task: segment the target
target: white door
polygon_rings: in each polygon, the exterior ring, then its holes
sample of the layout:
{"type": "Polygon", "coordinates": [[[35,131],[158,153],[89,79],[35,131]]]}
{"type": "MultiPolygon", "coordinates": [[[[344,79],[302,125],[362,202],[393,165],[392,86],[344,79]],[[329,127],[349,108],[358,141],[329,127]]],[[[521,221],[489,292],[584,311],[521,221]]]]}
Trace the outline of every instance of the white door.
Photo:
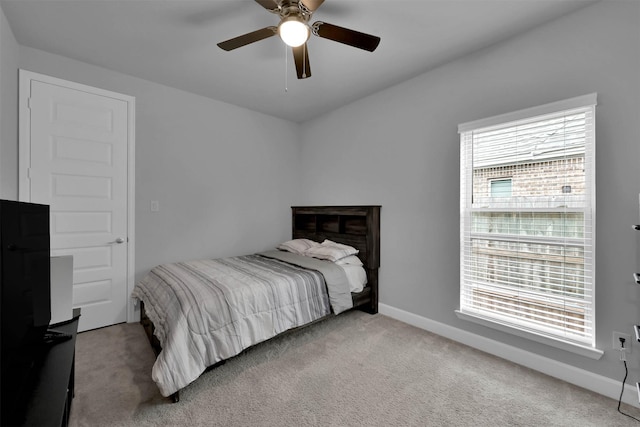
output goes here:
{"type": "Polygon", "coordinates": [[[79,330],[87,330],[128,321],[131,275],[133,210],[130,205],[132,193],[133,114],[134,102],[133,98],[21,70],[21,115],[21,154],[21,177],[20,200],[50,205],[51,217],[50,227],[52,256],[73,255],[73,306],[82,308],[79,330]]]}

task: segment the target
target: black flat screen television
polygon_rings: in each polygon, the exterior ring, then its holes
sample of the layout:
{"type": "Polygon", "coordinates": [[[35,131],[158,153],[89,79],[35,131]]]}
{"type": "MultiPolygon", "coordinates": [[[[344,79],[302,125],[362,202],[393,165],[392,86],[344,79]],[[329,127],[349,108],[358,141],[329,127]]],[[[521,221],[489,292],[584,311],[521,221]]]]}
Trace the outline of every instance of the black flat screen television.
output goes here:
{"type": "Polygon", "coordinates": [[[1,324],[0,347],[0,380],[1,384],[0,397],[0,425],[20,424],[24,415],[26,402],[37,371],[38,362],[45,350],[43,340],[51,319],[50,272],[50,241],[49,206],[45,205],[14,201],[0,200],[0,320],[1,324]]]}

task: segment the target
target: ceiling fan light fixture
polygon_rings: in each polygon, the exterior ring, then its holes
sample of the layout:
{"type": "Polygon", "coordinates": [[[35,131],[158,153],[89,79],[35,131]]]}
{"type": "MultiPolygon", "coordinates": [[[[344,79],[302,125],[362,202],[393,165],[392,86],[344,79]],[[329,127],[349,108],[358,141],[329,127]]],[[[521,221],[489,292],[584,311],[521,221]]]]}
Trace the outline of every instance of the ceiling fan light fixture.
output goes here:
{"type": "Polygon", "coordinates": [[[297,47],[303,45],[310,38],[310,29],[304,19],[299,16],[290,16],[283,19],[278,26],[278,33],[285,44],[291,47],[297,47]]]}

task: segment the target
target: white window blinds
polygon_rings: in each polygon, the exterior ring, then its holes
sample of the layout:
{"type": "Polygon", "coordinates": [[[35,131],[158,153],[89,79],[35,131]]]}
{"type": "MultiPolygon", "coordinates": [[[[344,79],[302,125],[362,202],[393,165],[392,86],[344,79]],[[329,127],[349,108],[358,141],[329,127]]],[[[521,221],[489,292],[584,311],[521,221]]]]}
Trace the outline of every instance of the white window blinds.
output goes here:
{"type": "Polygon", "coordinates": [[[461,264],[460,309],[462,313],[561,341],[594,347],[594,280],[595,138],[594,119],[596,98],[594,94],[471,123],[460,125],[461,145],[461,264]],[[496,185],[506,186],[497,192],[496,185]],[[505,190],[508,181],[509,191],[505,190]]]}

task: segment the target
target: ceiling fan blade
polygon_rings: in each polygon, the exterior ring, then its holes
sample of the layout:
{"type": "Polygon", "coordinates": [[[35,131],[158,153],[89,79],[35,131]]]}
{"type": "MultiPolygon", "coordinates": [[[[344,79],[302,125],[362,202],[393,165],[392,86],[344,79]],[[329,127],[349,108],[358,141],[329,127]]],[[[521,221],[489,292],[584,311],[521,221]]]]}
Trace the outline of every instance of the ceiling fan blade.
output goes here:
{"type": "Polygon", "coordinates": [[[319,21],[313,24],[312,28],[315,35],[351,46],[372,52],[376,49],[381,40],[380,37],[367,34],[330,24],[319,21]]]}
{"type": "Polygon", "coordinates": [[[324,0],[301,0],[299,3],[303,5],[308,11],[313,12],[315,11],[323,4],[324,0]]]}
{"type": "Polygon", "coordinates": [[[277,27],[271,26],[249,33],[224,41],[217,44],[220,48],[226,51],[230,51],[243,46],[268,38],[277,34],[277,27]]]}
{"type": "Polygon", "coordinates": [[[307,44],[306,43],[300,46],[292,48],[298,79],[303,79],[307,78],[311,76],[307,44]]]}
{"type": "Polygon", "coordinates": [[[278,10],[278,5],[275,0],[255,0],[256,2],[266,9],[273,12],[278,10]]]}

